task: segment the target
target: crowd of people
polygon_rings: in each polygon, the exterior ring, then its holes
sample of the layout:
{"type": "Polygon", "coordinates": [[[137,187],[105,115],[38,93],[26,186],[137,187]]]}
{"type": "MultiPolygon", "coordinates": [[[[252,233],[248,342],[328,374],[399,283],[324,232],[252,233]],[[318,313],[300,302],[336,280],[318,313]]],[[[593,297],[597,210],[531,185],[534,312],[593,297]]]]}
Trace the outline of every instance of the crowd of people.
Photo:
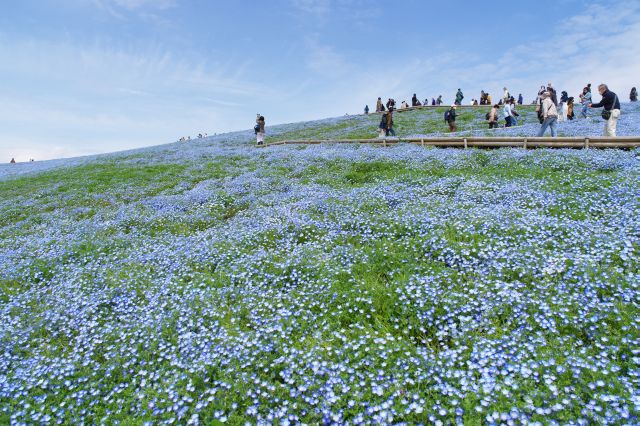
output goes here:
{"type": "MultiPolygon", "coordinates": [[[[557,137],[557,123],[560,121],[573,120],[575,116],[574,111],[574,98],[568,96],[567,91],[562,91],[560,99],[558,102],[557,93],[550,82],[547,86],[541,86],[536,103],[536,110],[541,126],[538,136],[542,138],[548,128],[552,137],[557,137]]],[[[621,114],[620,102],[617,94],[611,91],[605,83],[598,86],[598,91],[602,98],[599,103],[593,103],[591,91],[591,84],[587,84],[583,89],[579,97],[582,106],[581,111],[581,116],[587,119],[587,113],[590,108],[604,108],[600,115],[605,121],[604,136],[616,137],[617,122],[621,114]]],[[[634,87],[630,94],[630,100],[633,102],[637,101],[637,93],[634,87]]]]}
{"type": "MultiPolygon", "coordinates": [[[[531,103],[536,105],[536,113],[541,126],[537,136],[544,136],[548,128],[552,137],[557,137],[557,123],[563,121],[574,120],[576,116],[575,98],[570,96],[566,91],[561,91],[559,100],[556,90],[551,83],[541,86],[536,99],[531,103]]],[[[617,95],[604,84],[598,85],[598,91],[603,99],[598,103],[594,103],[591,91],[591,84],[587,84],[579,95],[580,117],[587,118],[589,109],[594,108],[603,108],[601,115],[605,122],[604,136],[616,136],[617,122],[621,113],[620,102],[617,95]]],[[[492,103],[492,97],[488,92],[481,90],[479,99],[472,99],[469,104],[475,106],[492,105],[491,110],[484,116],[490,129],[501,127],[500,120],[504,120],[504,127],[517,126],[520,115],[516,109],[516,105],[523,105],[524,99],[521,93],[516,98],[510,94],[508,88],[504,86],[502,96],[496,104],[492,103]]],[[[394,112],[396,108],[396,100],[389,97],[386,103],[378,96],[375,111],[382,114],[378,128],[380,137],[397,136],[394,127],[394,112]]],[[[454,102],[444,115],[444,120],[448,125],[450,132],[457,132],[456,120],[458,116],[457,108],[462,105],[464,95],[460,87],[456,92],[454,102]]],[[[422,106],[439,106],[443,104],[442,95],[432,99],[426,98],[422,103],[414,92],[410,104],[405,101],[401,102],[399,110],[422,106]]],[[[258,113],[254,129],[258,145],[263,145],[265,138],[265,118],[258,113]]],[[[630,102],[637,102],[638,98],[637,90],[633,86],[629,96],[630,102]]],[[[364,114],[370,114],[369,106],[365,105],[364,114]]]]}

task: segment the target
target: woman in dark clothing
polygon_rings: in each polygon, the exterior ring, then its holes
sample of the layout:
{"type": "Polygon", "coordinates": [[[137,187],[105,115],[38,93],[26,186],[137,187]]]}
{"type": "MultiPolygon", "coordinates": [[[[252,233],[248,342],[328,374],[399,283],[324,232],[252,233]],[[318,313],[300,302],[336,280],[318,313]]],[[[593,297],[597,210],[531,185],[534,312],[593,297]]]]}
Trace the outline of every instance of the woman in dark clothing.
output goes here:
{"type": "Polygon", "coordinates": [[[636,102],[637,100],[637,92],[636,87],[634,87],[631,89],[630,96],[630,101],[632,102],[636,102]]]}

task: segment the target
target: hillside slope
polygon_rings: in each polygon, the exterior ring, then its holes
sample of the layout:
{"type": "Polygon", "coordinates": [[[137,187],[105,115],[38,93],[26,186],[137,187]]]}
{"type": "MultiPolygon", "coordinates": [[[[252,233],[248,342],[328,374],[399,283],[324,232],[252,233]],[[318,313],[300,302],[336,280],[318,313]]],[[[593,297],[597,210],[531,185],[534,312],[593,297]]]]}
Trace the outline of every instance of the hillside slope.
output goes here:
{"type": "MultiPolygon", "coordinates": [[[[607,150],[482,150],[431,149],[403,144],[390,148],[367,146],[281,146],[255,150],[251,130],[206,139],[95,157],[0,167],[0,423],[215,424],[340,424],[549,422],[615,424],[639,422],[640,381],[637,356],[640,346],[640,151],[607,150]]],[[[358,116],[269,128],[271,137],[342,137],[364,131],[374,118],[358,116]]],[[[399,128],[414,134],[430,129],[431,113],[399,116],[399,128]]],[[[600,120],[563,123],[561,131],[601,131],[600,120]]],[[[622,117],[621,131],[640,133],[630,113],[622,117]]],[[[525,127],[498,131],[525,132],[525,127]]]]}

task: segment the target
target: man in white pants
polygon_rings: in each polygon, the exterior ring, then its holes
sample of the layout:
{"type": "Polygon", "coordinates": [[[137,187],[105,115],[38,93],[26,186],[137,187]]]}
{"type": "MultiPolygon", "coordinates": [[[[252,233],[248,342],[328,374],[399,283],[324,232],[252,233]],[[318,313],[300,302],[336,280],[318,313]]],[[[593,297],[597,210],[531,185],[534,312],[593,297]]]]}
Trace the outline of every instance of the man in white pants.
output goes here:
{"type": "Polygon", "coordinates": [[[605,112],[609,112],[610,115],[605,124],[604,136],[616,137],[617,122],[621,113],[619,100],[616,94],[608,89],[607,84],[599,84],[598,90],[602,97],[600,103],[588,105],[591,108],[598,108],[603,107],[605,112]]]}

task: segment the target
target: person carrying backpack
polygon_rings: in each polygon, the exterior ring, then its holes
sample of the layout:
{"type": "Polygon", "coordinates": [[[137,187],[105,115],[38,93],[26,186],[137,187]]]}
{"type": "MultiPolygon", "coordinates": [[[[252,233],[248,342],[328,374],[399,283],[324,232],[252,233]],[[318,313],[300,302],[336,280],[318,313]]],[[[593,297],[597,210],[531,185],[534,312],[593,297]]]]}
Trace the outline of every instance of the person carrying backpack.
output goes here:
{"type": "Polygon", "coordinates": [[[449,110],[445,112],[444,116],[444,120],[448,123],[450,132],[455,132],[457,131],[456,120],[457,115],[456,114],[456,106],[454,103],[449,110]]]}
{"type": "Polygon", "coordinates": [[[378,127],[379,131],[379,137],[382,138],[387,136],[386,124],[388,112],[383,112],[382,117],[381,115],[381,120],[378,127]]]}
{"type": "Polygon", "coordinates": [[[604,109],[601,114],[602,118],[606,121],[604,132],[604,136],[615,137],[616,135],[617,122],[621,114],[620,103],[616,94],[608,89],[607,84],[599,84],[598,90],[602,97],[601,102],[596,104],[590,104],[589,108],[598,108],[603,107],[604,109]]]}
{"type": "Polygon", "coordinates": [[[541,128],[537,136],[542,137],[546,131],[547,128],[550,128],[552,138],[557,136],[556,128],[557,126],[558,114],[556,106],[551,99],[551,92],[545,91],[542,95],[542,102],[540,106],[540,110],[543,120],[541,124],[541,128]]]}
{"type": "Polygon", "coordinates": [[[387,112],[383,113],[379,126],[380,133],[380,137],[393,136],[397,136],[393,128],[394,123],[393,120],[393,108],[390,108],[387,112]]]}
{"type": "Polygon", "coordinates": [[[491,110],[487,113],[485,117],[489,124],[489,129],[498,128],[498,113],[499,107],[498,105],[494,105],[491,110]]]}

